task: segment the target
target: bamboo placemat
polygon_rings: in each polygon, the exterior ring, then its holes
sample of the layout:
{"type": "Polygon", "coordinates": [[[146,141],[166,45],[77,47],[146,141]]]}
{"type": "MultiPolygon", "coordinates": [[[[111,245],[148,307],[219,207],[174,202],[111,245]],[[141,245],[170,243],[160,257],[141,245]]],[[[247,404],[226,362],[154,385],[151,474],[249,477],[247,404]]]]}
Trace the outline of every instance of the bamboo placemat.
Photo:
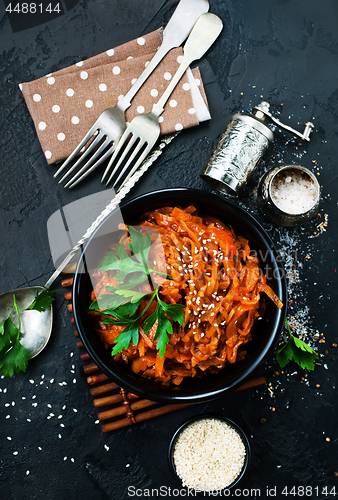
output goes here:
{"type": "MultiPolygon", "coordinates": [[[[126,391],[126,390],[110,380],[91,359],[79,337],[77,330],[75,328],[74,333],[77,338],[77,345],[80,351],[80,356],[82,363],[83,374],[86,379],[93,402],[94,406],[97,410],[97,415],[104,433],[128,426],[191,406],[192,404],[165,404],[145,399],[141,399],[136,395],[126,391]]],[[[234,391],[237,392],[261,385],[266,383],[265,377],[262,376],[251,379],[234,391]]],[[[72,291],[66,291],[64,294],[69,312],[72,313],[72,291]]],[[[61,284],[64,289],[71,288],[73,284],[73,277],[61,280],[61,284]]],[[[74,326],[76,324],[73,316],[71,316],[71,321],[74,326]]]]}

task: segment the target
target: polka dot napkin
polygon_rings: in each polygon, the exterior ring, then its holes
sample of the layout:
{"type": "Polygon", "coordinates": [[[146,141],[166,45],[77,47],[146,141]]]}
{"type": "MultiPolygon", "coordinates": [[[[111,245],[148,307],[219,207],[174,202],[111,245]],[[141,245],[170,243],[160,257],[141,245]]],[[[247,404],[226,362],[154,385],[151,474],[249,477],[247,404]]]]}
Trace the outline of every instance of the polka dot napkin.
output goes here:
{"type": "MultiPolygon", "coordinates": [[[[60,70],[34,81],[20,84],[24,98],[34,123],[38,137],[48,163],[50,164],[67,158],[97,119],[103,110],[116,104],[120,95],[125,95],[134,82],[154,55],[162,40],[162,30],[157,30],[148,34],[69,67],[60,70]]],[[[171,96],[160,119],[161,135],[175,131],[195,126],[200,122],[210,118],[199,70],[195,69],[185,74],[171,96]]],[[[126,119],[129,123],[137,114],[149,112],[162,95],[179,65],[183,52],[181,47],[169,52],[136,95],[126,113],[126,119]]]]}

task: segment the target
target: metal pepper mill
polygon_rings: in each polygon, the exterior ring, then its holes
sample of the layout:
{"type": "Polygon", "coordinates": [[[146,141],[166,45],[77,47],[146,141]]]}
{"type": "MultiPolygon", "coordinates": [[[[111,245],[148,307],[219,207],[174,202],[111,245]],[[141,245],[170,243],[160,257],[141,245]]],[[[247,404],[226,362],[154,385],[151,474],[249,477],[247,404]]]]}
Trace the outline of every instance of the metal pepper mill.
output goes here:
{"type": "Polygon", "coordinates": [[[201,177],[215,188],[227,194],[236,195],[246,183],[249,176],[256,166],[270,144],[273,140],[274,136],[272,131],[265,122],[271,122],[281,128],[290,132],[301,139],[306,141],[310,141],[310,134],[314,127],[313,123],[306,121],[304,131],[305,132],[301,133],[282,123],[269,112],[270,105],[267,101],[263,101],[254,108],[253,115],[237,113],[232,116],[227,128],[216,147],[212,155],[201,173],[201,177]]]}

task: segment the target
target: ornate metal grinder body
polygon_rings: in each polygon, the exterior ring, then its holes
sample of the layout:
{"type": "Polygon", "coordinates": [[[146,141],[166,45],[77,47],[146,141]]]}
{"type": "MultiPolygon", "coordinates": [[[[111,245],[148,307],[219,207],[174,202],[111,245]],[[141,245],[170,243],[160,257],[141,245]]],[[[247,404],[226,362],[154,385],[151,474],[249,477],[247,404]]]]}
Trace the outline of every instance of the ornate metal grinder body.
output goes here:
{"type": "Polygon", "coordinates": [[[255,107],[253,115],[243,114],[238,113],[233,115],[226,130],[222,136],[207,164],[201,174],[203,179],[217,189],[228,194],[236,195],[246,183],[249,176],[256,166],[266,150],[274,138],[273,131],[263,122],[267,119],[279,127],[290,132],[305,141],[309,141],[310,134],[315,126],[310,122],[305,123],[304,133],[301,133],[282,123],[269,112],[270,103],[263,101],[255,107]]]}

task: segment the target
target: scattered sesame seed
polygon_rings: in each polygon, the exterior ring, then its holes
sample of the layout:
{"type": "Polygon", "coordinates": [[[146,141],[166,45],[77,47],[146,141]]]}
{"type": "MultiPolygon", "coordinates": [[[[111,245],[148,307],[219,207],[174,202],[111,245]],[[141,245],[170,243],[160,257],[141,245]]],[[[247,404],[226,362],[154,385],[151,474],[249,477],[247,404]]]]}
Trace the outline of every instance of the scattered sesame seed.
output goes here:
{"type": "Polygon", "coordinates": [[[12,439],[13,438],[8,436],[7,439],[7,440],[11,441],[12,439]]]}
{"type": "Polygon", "coordinates": [[[17,450],[16,452],[15,450],[13,453],[14,456],[17,456],[18,454],[17,450]]]}
{"type": "Polygon", "coordinates": [[[28,469],[26,472],[27,477],[30,473],[30,471],[28,469]]]}
{"type": "Polygon", "coordinates": [[[105,443],[104,448],[107,450],[105,451],[109,451],[109,445],[108,447],[105,443]]]}

